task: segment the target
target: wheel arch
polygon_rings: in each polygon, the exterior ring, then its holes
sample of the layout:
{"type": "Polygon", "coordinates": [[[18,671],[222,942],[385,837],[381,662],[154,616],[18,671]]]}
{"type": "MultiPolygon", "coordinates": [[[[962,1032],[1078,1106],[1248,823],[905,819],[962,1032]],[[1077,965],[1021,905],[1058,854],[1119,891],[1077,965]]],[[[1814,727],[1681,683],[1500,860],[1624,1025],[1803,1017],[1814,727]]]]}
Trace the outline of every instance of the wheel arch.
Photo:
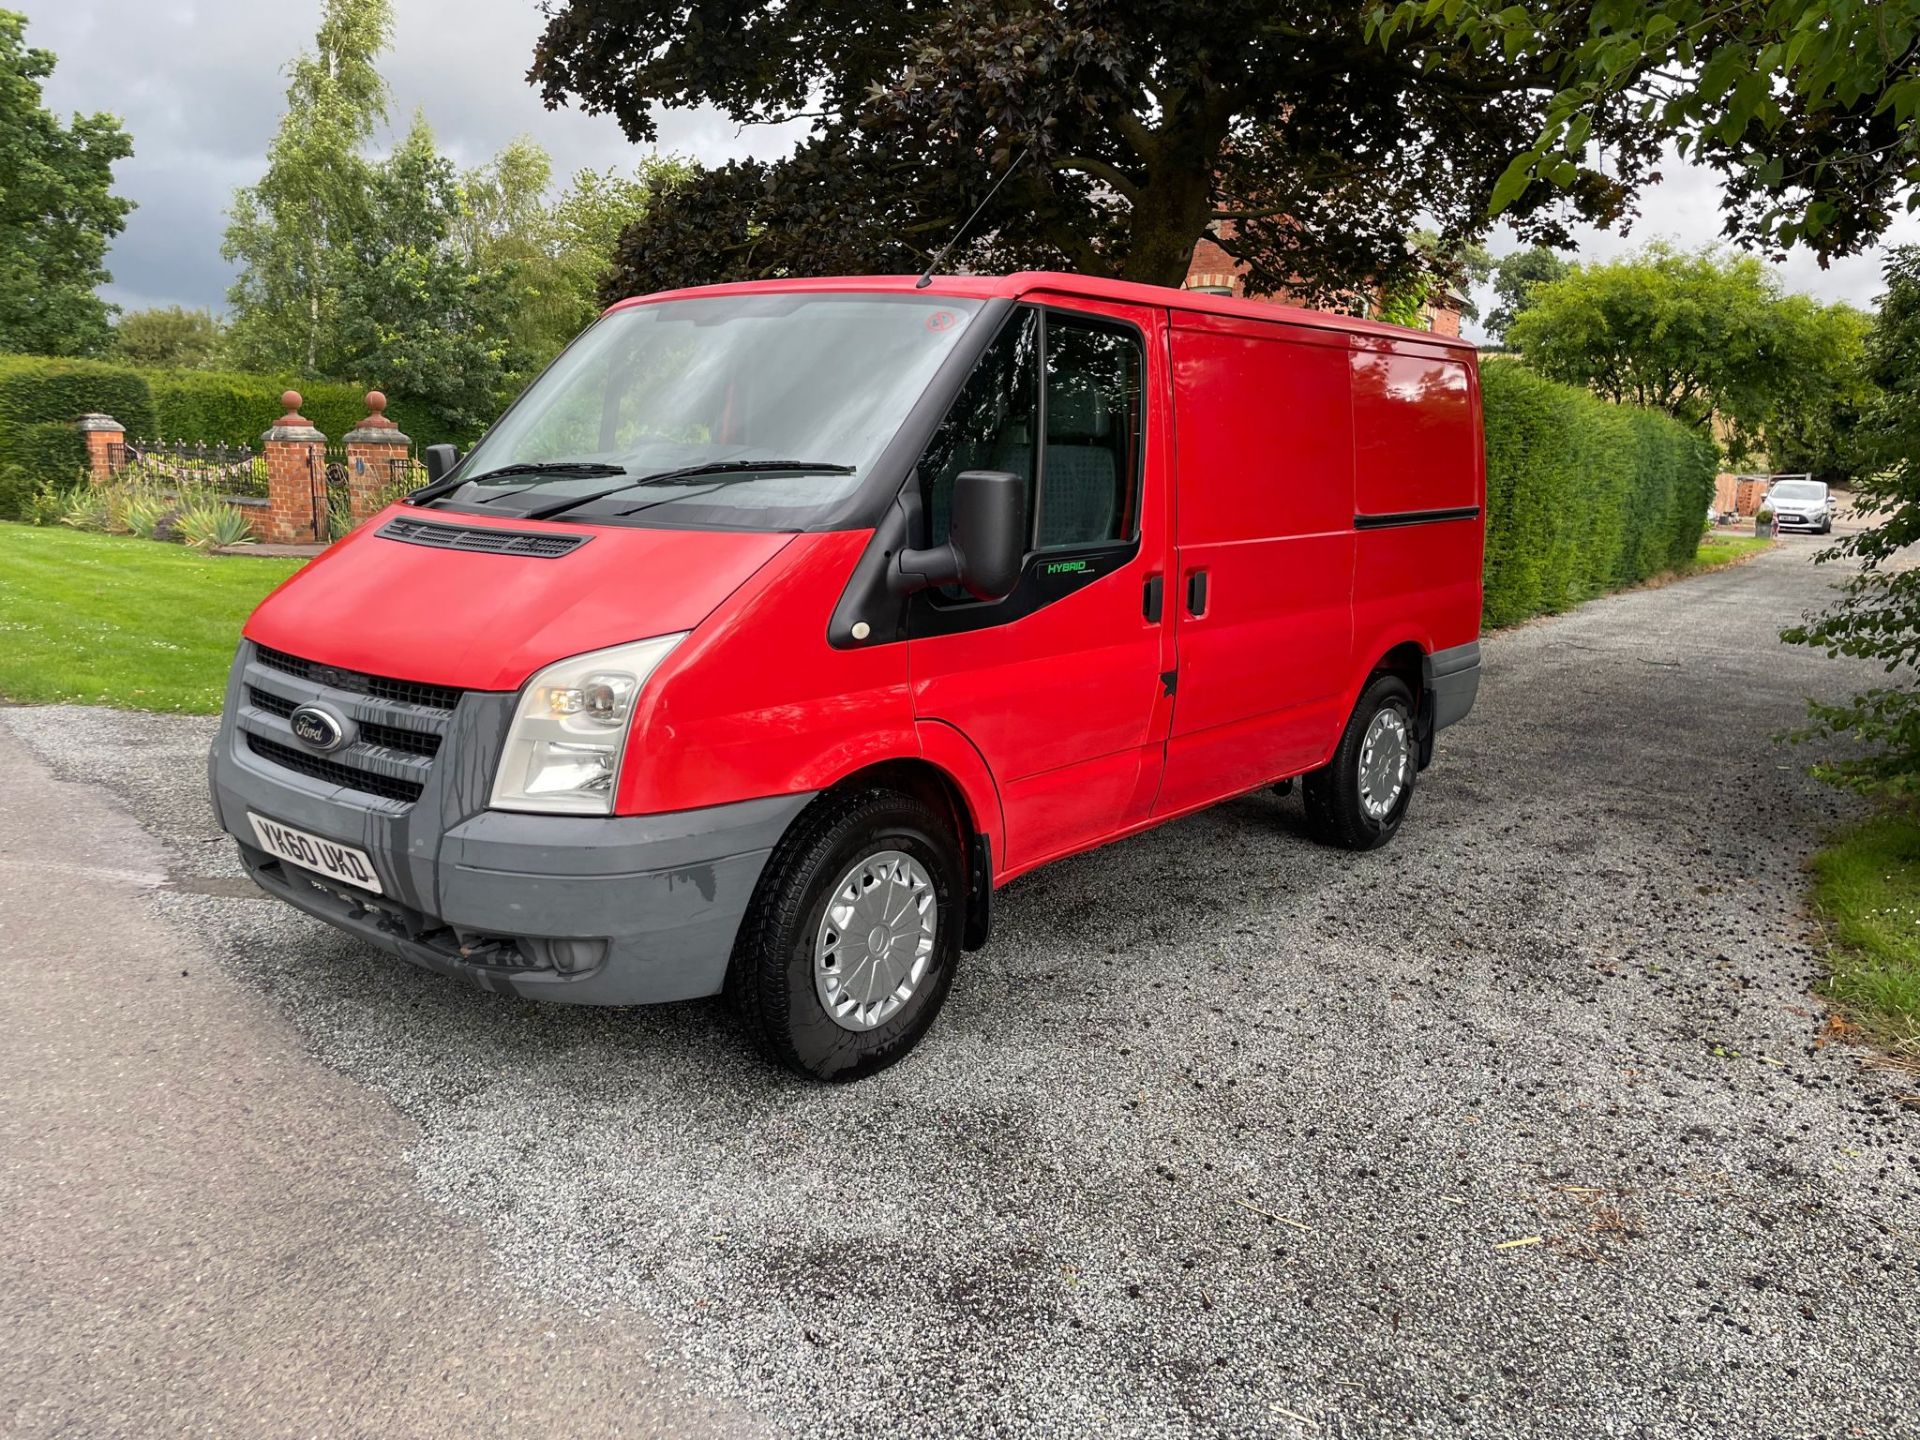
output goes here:
{"type": "Polygon", "coordinates": [[[822,796],[852,789],[881,787],[914,796],[952,820],[955,839],[963,861],[966,911],[961,944],[966,951],[982,948],[991,933],[994,875],[1004,856],[1002,816],[997,789],[978,751],[954,728],[939,722],[919,722],[922,754],[891,756],[848,771],[821,791],[822,796]]]}
{"type": "Polygon", "coordinates": [[[1415,708],[1415,724],[1419,768],[1424,769],[1431,763],[1435,732],[1432,697],[1431,648],[1420,639],[1409,636],[1401,638],[1385,648],[1362,674],[1347,707],[1349,715],[1369,685],[1380,675],[1392,675],[1402,680],[1413,695],[1415,708]]]}

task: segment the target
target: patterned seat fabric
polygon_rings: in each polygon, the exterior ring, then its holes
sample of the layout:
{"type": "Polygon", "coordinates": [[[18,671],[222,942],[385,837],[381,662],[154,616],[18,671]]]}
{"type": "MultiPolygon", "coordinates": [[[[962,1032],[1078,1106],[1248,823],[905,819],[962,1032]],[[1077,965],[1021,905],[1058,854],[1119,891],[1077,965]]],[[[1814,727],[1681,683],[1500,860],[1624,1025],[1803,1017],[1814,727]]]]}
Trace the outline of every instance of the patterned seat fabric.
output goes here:
{"type": "MultiPolygon", "coordinates": [[[[1050,442],[1046,448],[1046,474],[1039,543],[1042,549],[1113,539],[1118,513],[1118,488],[1114,456],[1110,447],[1110,413],[1100,393],[1090,387],[1050,394],[1050,442]]],[[[1010,423],[987,453],[978,445],[962,446],[929,486],[928,511],[932,544],[941,544],[949,537],[953,479],[968,469],[989,468],[1031,477],[1033,452],[1028,423],[1023,419],[1010,423]]]]}

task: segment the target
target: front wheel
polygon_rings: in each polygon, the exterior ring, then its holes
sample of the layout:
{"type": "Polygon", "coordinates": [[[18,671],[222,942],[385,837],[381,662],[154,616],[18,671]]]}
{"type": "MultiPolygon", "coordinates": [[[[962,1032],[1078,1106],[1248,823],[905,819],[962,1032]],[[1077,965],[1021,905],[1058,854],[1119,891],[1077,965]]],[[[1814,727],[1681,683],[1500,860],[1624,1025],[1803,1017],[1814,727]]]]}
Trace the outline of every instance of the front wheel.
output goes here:
{"type": "Polygon", "coordinates": [[[1387,843],[1397,830],[1409,806],[1418,768],[1414,702],[1411,691],[1400,678],[1384,674],[1371,681],[1360,698],[1328,766],[1304,776],[1303,787],[1309,830],[1318,841],[1350,850],[1371,850],[1387,843]]]}
{"type": "Polygon", "coordinates": [[[726,988],[754,1043],[767,1057],[801,1074],[824,1080],[850,1080],[876,1072],[904,1056],[931,1027],[950,987],[960,947],[964,869],[950,824],[920,800],[892,790],[874,789],[827,795],[803,813],[771,855],[738,937],[726,988]]]}

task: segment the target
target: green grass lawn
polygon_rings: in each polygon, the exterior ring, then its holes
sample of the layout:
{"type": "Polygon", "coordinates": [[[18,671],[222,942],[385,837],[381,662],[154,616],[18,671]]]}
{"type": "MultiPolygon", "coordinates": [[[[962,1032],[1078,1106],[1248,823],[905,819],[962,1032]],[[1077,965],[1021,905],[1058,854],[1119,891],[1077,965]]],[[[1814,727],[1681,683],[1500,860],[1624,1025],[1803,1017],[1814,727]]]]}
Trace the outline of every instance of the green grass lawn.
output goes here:
{"type": "Polygon", "coordinates": [[[1832,949],[1829,994],[1867,1027],[1900,1050],[1920,1059],[1920,822],[1906,816],[1886,813],[1847,833],[1814,858],[1814,904],[1827,925],[1832,949]]]}
{"type": "Polygon", "coordinates": [[[203,556],[182,547],[135,538],[0,522],[0,697],[17,702],[72,702],[157,711],[218,712],[241,624],[262,596],[301,566],[300,560],[203,556]]]}
{"type": "Polygon", "coordinates": [[[1768,548],[1775,543],[1770,537],[1713,533],[1703,538],[1688,573],[1693,573],[1730,564],[1768,548]]]}

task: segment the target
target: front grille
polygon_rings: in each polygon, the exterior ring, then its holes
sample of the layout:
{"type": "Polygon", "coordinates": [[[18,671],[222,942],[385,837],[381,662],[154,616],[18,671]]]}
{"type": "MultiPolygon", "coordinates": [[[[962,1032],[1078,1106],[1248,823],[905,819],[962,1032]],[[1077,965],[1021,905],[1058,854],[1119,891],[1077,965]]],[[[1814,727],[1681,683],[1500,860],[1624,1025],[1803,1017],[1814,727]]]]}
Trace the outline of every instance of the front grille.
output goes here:
{"type": "Polygon", "coordinates": [[[440,742],[439,735],[403,729],[375,722],[363,721],[358,726],[361,738],[368,743],[431,759],[438,753],[440,742]]]}
{"type": "Polygon", "coordinates": [[[456,688],[395,679],[346,670],[310,661],[262,646],[255,646],[255,659],[264,666],[320,685],[397,703],[450,712],[456,707],[463,692],[456,688]]]}
{"type": "Polygon", "coordinates": [[[288,717],[297,706],[296,701],[250,686],[248,691],[249,701],[254,707],[283,718],[288,717]]]}
{"type": "Polygon", "coordinates": [[[396,517],[376,532],[379,537],[428,547],[482,553],[513,555],[535,558],[557,558],[572,552],[590,539],[586,535],[512,531],[487,527],[450,525],[396,517]]]}
{"type": "Polygon", "coordinates": [[[418,800],[423,790],[422,784],[392,777],[311,755],[249,732],[245,741],[253,753],[288,770],[383,798],[410,804],[418,800]]]}

